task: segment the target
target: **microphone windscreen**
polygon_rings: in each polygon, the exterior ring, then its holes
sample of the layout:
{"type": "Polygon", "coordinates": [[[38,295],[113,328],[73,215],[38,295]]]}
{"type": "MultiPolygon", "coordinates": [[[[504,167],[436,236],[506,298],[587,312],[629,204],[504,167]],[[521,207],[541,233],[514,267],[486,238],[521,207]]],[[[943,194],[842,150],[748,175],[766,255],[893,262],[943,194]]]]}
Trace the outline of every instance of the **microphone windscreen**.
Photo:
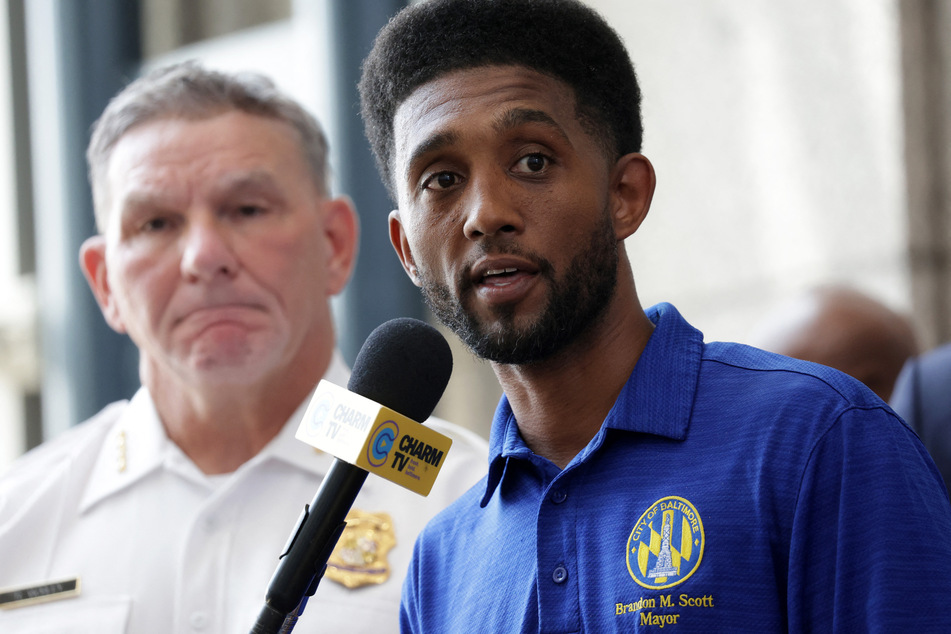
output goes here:
{"type": "Polygon", "coordinates": [[[348,385],[348,390],[372,400],[418,422],[423,422],[432,414],[448,383],[452,370],[452,355],[447,341],[435,328],[419,320],[408,318],[398,318],[383,323],[370,334],[356,357],[348,385]]]}

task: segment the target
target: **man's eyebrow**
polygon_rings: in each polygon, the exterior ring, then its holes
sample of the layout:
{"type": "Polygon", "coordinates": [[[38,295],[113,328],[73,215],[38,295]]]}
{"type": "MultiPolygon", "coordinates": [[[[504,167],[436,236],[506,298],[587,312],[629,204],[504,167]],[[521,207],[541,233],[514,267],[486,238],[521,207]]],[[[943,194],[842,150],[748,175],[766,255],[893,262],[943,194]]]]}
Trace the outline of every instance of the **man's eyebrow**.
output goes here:
{"type": "MultiPolygon", "coordinates": [[[[258,191],[267,192],[275,189],[275,180],[273,174],[265,170],[255,170],[225,175],[212,184],[212,191],[218,195],[231,193],[252,192],[258,191]]],[[[139,188],[127,193],[123,202],[123,209],[133,209],[168,206],[171,200],[163,187],[157,184],[150,184],[149,186],[139,188]]]]}
{"type": "Polygon", "coordinates": [[[147,210],[165,206],[167,203],[167,198],[162,196],[159,190],[138,190],[126,194],[121,202],[121,206],[118,210],[120,218],[128,216],[132,212],[142,212],[147,210]]]}
{"type": "Polygon", "coordinates": [[[223,177],[215,184],[215,188],[219,190],[238,190],[246,188],[252,188],[272,185],[275,181],[273,174],[265,170],[253,170],[229,174],[223,177]]]}
{"type": "Polygon", "coordinates": [[[413,149],[406,164],[407,166],[405,176],[409,176],[413,169],[415,164],[425,155],[451,145],[458,141],[459,135],[455,132],[450,131],[435,134],[425,140],[413,149]]]}
{"type": "Polygon", "coordinates": [[[551,128],[554,131],[565,141],[570,143],[569,139],[561,126],[546,112],[538,109],[520,108],[512,108],[499,116],[493,124],[497,132],[501,133],[525,124],[532,123],[539,123],[551,128]]]}

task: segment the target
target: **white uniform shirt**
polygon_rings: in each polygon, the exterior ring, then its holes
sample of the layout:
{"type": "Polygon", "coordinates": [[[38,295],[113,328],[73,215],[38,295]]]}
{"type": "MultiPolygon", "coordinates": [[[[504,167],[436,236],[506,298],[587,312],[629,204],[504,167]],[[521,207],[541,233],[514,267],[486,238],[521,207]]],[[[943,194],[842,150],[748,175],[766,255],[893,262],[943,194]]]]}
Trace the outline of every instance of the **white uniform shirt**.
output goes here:
{"type": "MultiPolygon", "coordinates": [[[[230,475],[206,477],[166,435],[147,390],[142,389],[128,402],[113,403],[91,419],[22,457],[0,480],[0,588],[81,577],[80,596],[0,611],[0,632],[7,634],[82,633],[231,634],[249,631],[264,603],[266,591],[280,554],[305,504],[310,503],[333,459],[294,438],[306,401],[275,439],[256,456],[230,475]]],[[[368,477],[353,509],[390,514],[396,544],[387,556],[391,573],[385,582],[349,589],[325,576],[296,626],[294,633],[397,632],[400,591],[417,533],[432,516],[476,482],[487,469],[487,445],[483,439],[459,427],[432,418],[427,424],[452,437],[454,442],[431,494],[426,499],[380,478],[368,477]]],[[[337,354],[325,378],[345,387],[349,372],[337,354]]]]}

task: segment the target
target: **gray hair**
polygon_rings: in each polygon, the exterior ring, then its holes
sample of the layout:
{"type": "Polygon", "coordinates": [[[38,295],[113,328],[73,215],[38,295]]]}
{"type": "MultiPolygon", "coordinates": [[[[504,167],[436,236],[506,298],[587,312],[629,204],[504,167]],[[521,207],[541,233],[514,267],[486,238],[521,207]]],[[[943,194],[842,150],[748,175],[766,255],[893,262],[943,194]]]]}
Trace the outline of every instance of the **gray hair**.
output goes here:
{"type": "Polygon", "coordinates": [[[285,123],[297,132],[304,157],[308,163],[317,189],[323,194],[328,193],[328,144],[319,123],[302,105],[280,91],[270,79],[260,74],[248,72],[229,74],[204,68],[197,61],[188,61],[153,70],[132,82],[111,100],[100,117],[93,125],[91,138],[86,155],[95,205],[97,226],[100,232],[105,231],[106,211],[104,176],[113,149],[120,139],[134,127],[162,118],[204,119],[235,110],[285,123]]]}

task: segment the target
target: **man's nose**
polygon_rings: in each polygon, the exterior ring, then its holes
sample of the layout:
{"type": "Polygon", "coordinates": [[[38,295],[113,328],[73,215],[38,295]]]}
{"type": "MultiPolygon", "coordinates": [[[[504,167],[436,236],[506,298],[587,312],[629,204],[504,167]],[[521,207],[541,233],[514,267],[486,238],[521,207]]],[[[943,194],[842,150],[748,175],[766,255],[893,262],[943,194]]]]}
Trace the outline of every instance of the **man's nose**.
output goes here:
{"type": "Polygon", "coordinates": [[[483,237],[495,237],[501,234],[520,233],[524,230],[524,220],[518,198],[512,194],[503,178],[499,183],[486,178],[472,181],[464,203],[465,209],[464,233],[469,240],[477,240],[483,237]]]}
{"type": "Polygon", "coordinates": [[[188,279],[206,281],[210,281],[219,275],[232,276],[237,273],[239,266],[227,229],[214,219],[196,219],[190,223],[183,237],[184,241],[181,263],[182,274],[188,279]]]}

